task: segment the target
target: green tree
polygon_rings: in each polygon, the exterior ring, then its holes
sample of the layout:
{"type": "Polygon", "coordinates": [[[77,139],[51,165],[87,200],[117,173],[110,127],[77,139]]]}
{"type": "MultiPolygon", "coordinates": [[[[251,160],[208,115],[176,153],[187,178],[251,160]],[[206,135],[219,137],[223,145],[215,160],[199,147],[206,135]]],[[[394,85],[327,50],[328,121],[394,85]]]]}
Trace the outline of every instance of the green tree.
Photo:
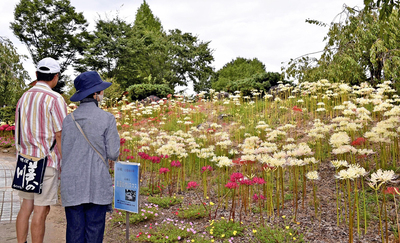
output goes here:
{"type": "Polygon", "coordinates": [[[121,85],[125,89],[134,84],[140,84],[144,82],[152,84],[159,84],[166,83],[168,78],[172,76],[171,70],[165,67],[167,63],[168,57],[167,49],[168,43],[166,38],[166,34],[163,30],[160,20],[154,16],[148,4],[144,1],[137,11],[136,16],[126,47],[120,56],[117,64],[118,72],[116,75],[116,79],[121,85]],[[146,78],[152,75],[152,78],[146,80],[146,78]]]}
{"type": "Polygon", "coordinates": [[[379,9],[379,19],[384,21],[385,20],[391,15],[394,9],[399,9],[400,3],[400,1],[396,0],[377,0],[375,3],[375,0],[364,0],[364,6],[365,4],[364,10],[367,12],[374,10],[379,9]]]}
{"type": "Polygon", "coordinates": [[[232,81],[243,80],[241,79],[249,78],[256,74],[261,74],[266,72],[264,64],[256,58],[252,59],[248,59],[239,57],[224,65],[221,69],[217,71],[211,82],[211,87],[217,91],[224,90],[229,82],[232,81]]]}
{"type": "Polygon", "coordinates": [[[283,68],[288,78],[296,78],[300,81],[313,81],[324,78],[334,82],[339,82],[344,81],[352,84],[356,84],[368,80],[373,86],[379,83],[383,80],[390,80],[399,81],[400,75],[397,67],[400,63],[399,57],[400,43],[400,32],[398,29],[400,22],[397,9],[388,17],[387,22],[378,21],[379,16],[378,11],[363,12],[347,7],[343,13],[348,17],[342,22],[332,24],[325,39],[327,43],[320,58],[318,59],[305,56],[297,59],[293,59],[289,62],[287,67],[283,68]],[[389,36],[389,38],[380,38],[381,34],[389,36]]]}
{"type": "Polygon", "coordinates": [[[190,33],[183,33],[178,29],[170,30],[168,37],[172,45],[169,52],[170,54],[169,60],[174,76],[173,78],[177,80],[172,82],[181,84],[179,85],[187,86],[188,82],[193,82],[194,90],[195,92],[206,91],[211,87],[210,81],[213,74],[214,76],[214,70],[211,64],[214,60],[212,53],[212,51],[209,46],[210,42],[204,42],[199,40],[197,36],[194,36],[190,33]]]}
{"type": "MultiPolygon", "coordinates": [[[[21,0],[16,6],[14,13],[14,22],[11,23],[11,28],[18,39],[26,45],[35,64],[45,57],[51,57],[59,61],[62,73],[73,63],[77,60],[77,54],[81,54],[85,48],[85,39],[87,36],[86,28],[88,24],[82,13],[77,13],[69,0],[21,0]]],[[[65,83],[61,81],[55,89],[60,92],[65,83]]]]}
{"type": "Polygon", "coordinates": [[[114,77],[118,71],[117,64],[120,56],[125,52],[127,41],[130,37],[132,26],[117,16],[110,20],[104,20],[100,19],[96,21],[96,29],[89,36],[87,46],[84,51],[83,57],[75,67],[77,71],[82,72],[90,70],[98,71],[102,76],[110,78],[114,77]]]}
{"type": "Polygon", "coordinates": [[[119,56],[116,67],[119,71],[115,73],[116,80],[120,83],[122,88],[126,89],[136,84],[165,85],[173,90],[177,85],[187,86],[189,82],[193,82],[195,90],[198,91],[209,87],[208,83],[213,72],[211,64],[214,59],[212,55],[212,51],[209,47],[209,42],[203,42],[190,33],[184,33],[177,29],[168,31],[168,33],[164,31],[160,20],[154,16],[145,0],[137,12],[135,21],[124,48],[119,56]]]}
{"type": "MultiPolygon", "coordinates": [[[[247,96],[251,95],[253,90],[255,90],[266,93],[273,86],[278,85],[278,82],[282,80],[281,74],[274,72],[265,72],[263,73],[259,73],[255,74],[250,77],[242,79],[231,81],[228,82],[226,88],[223,90],[230,92],[241,91],[243,96],[247,96]]],[[[289,83],[286,80],[285,83],[289,83]]]]}
{"type": "Polygon", "coordinates": [[[25,84],[25,80],[29,79],[28,73],[23,69],[22,61],[25,57],[18,54],[16,50],[11,41],[4,37],[0,37],[0,94],[0,107],[3,107],[4,105],[8,105],[12,106],[16,104],[18,100],[27,87],[25,84]]]}

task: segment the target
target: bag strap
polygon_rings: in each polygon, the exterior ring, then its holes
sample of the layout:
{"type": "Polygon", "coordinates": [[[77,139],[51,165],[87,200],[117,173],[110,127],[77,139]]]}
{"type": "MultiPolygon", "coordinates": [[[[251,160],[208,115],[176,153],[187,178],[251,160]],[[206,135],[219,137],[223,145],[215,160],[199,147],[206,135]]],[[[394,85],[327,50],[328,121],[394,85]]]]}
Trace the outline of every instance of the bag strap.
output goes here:
{"type": "Polygon", "coordinates": [[[101,158],[107,167],[107,164],[105,160],[101,154],[96,149],[91,143],[88,139],[80,125],[77,123],[74,117],[73,113],[72,111],[71,116],[76,125],[78,129],[82,134],[85,138],[86,140],[89,144],[97,153],[101,158]]]}
{"type": "MultiPolygon", "coordinates": [[[[18,108],[18,145],[21,146],[21,117],[20,108],[18,108]]],[[[56,138],[53,142],[52,146],[50,147],[49,154],[51,153],[54,148],[56,144],[56,138]]],[[[48,154],[45,156],[46,157],[48,154]]]]}

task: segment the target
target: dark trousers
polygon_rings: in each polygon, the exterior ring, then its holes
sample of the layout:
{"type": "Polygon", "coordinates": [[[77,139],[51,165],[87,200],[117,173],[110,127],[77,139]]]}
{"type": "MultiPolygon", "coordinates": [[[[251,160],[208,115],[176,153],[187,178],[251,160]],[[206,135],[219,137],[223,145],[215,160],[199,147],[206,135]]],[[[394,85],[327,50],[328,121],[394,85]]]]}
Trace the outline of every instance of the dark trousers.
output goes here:
{"type": "Polygon", "coordinates": [[[67,220],[66,243],[101,243],[103,239],[105,227],[105,218],[107,207],[107,205],[99,205],[90,203],[88,204],[82,204],[77,206],[65,207],[66,218],[67,220]]]}

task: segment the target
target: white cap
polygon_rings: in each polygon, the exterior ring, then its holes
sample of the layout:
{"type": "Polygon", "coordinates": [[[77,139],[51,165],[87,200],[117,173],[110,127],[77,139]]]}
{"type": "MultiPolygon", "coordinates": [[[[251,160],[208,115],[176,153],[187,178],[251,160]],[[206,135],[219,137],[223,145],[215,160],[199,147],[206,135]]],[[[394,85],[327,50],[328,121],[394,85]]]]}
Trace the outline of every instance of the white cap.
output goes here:
{"type": "Polygon", "coordinates": [[[43,73],[49,74],[50,73],[59,73],[60,71],[60,66],[56,60],[52,58],[48,57],[46,57],[38,62],[37,67],[37,71],[43,73]]]}

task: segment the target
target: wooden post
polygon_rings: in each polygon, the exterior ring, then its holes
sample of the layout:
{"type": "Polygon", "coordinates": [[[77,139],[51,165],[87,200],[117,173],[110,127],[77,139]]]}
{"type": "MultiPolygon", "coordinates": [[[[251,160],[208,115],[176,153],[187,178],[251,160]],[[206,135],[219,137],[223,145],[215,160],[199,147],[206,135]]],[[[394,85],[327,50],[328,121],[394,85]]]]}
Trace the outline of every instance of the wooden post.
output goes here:
{"type": "Polygon", "coordinates": [[[126,211],[126,242],[129,243],[129,227],[130,229],[129,222],[129,216],[130,212],[126,211]]]}

